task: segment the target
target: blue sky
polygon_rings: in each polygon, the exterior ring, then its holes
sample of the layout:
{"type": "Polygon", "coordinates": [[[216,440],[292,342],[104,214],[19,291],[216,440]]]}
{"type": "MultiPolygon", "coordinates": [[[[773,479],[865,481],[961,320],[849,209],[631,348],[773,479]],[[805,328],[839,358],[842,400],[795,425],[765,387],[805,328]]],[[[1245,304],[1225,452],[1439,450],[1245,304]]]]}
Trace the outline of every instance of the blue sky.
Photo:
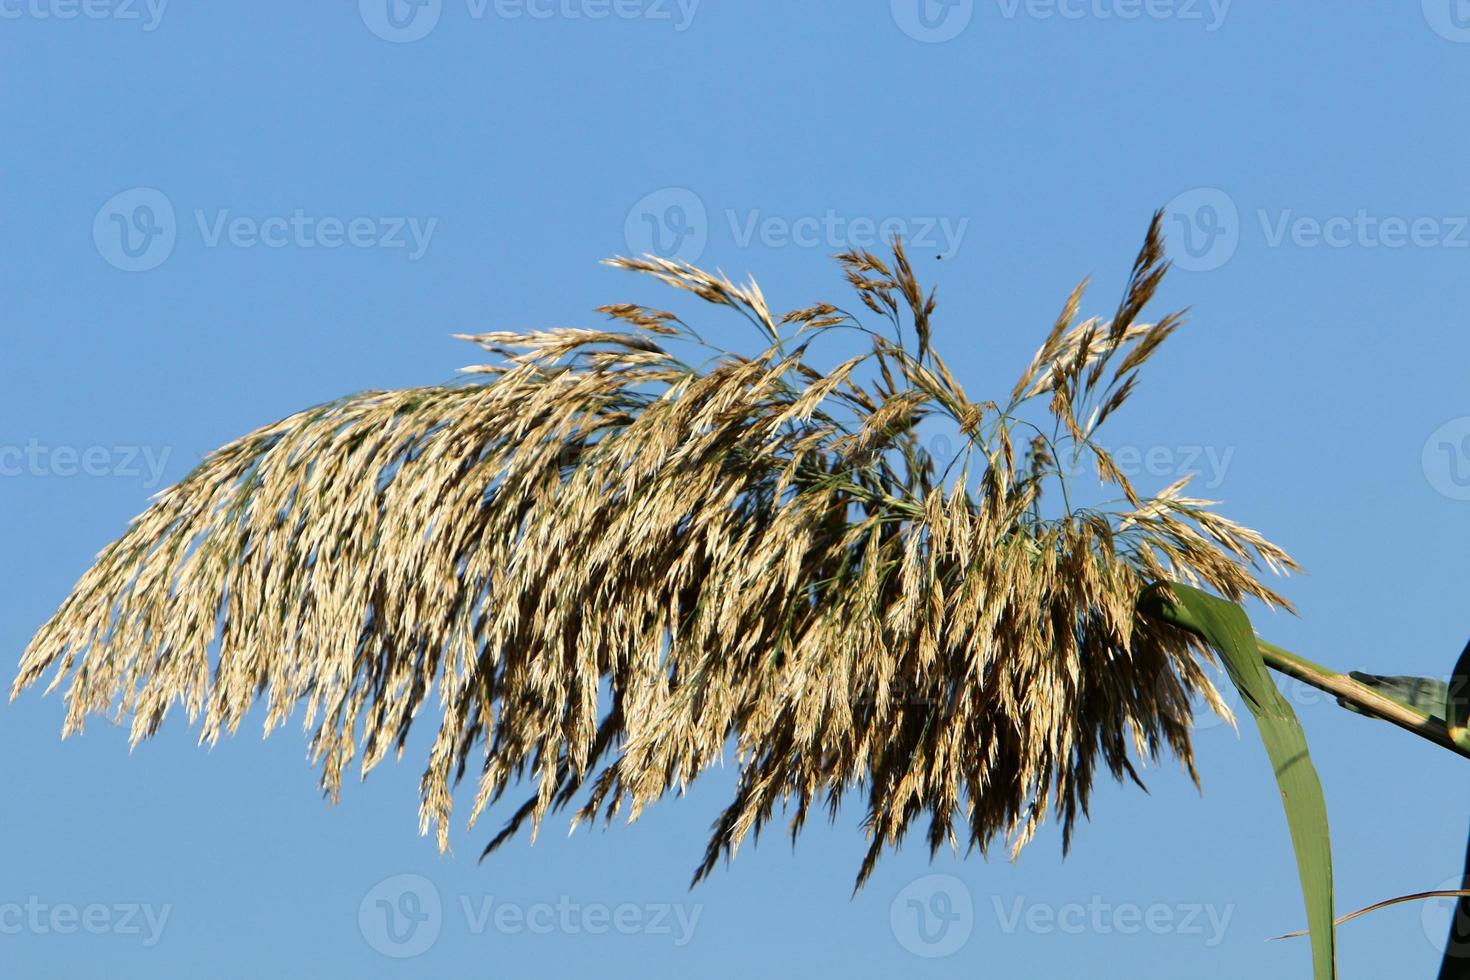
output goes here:
{"type": "MultiPolygon", "coordinates": [[[[1310,572],[1283,584],[1303,615],[1258,618],[1264,636],[1340,668],[1443,675],[1470,631],[1463,600],[1470,540],[1470,187],[1467,183],[1470,15],[1463,4],[1212,3],[1207,0],[683,0],[455,0],[208,4],[175,0],[0,0],[0,366],[0,538],[6,553],[0,644],[13,660],[95,554],[153,494],[222,442],[307,405],[362,388],[437,383],[476,357],[452,332],[593,323],[596,304],[669,298],[596,260],[651,248],[758,278],[776,307],[843,295],[829,254],[899,230],[941,299],[935,340],[972,393],[1006,392],[1077,279],[1095,276],[1087,311],[1110,311],[1152,210],[1166,205],[1174,272],[1155,310],[1193,309],[1111,431],[1145,490],[1197,469],[1204,494],[1290,549],[1310,572]]],[[[418,765],[384,766],[333,809],[320,799],[298,730],[199,749],[183,724],[129,754],[125,731],[100,722],[60,742],[61,702],[32,693],[0,712],[0,973],[8,977],[403,977],[544,975],[1163,978],[1305,975],[1306,942],[1266,943],[1304,920],[1274,782],[1256,738],[1204,720],[1197,739],[1202,795],[1172,762],[1147,771],[1150,793],[1104,785],[1067,861],[1050,829],[1016,862],[898,852],[851,898],[863,841],[854,810],[790,845],[772,836],[692,893],[685,886],[732,776],[719,772],[632,826],[517,842],[483,867],[474,860],[497,819],[456,831],[452,856],[415,835],[418,765]]],[[[1470,809],[1462,761],[1293,687],[1329,799],[1342,908],[1439,885],[1459,871],[1470,809]]],[[[1390,909],[1341,930],[1342,976],[1383,980],[1432,975],[1447,909],[1432,905],[1390,909]]],[[[704,317],[705,334],[736,342],[739,318],[704,317]]]]}

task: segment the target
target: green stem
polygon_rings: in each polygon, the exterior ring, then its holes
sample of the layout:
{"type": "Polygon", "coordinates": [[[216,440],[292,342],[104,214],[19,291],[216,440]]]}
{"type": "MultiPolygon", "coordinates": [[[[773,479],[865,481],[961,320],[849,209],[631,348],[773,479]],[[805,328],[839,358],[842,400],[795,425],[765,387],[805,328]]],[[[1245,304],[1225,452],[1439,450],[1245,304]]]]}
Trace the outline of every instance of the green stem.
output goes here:
{"type": "Polygon", "coordinates": [[[1388,697],[1344,674],[1339,673],[1277,646],[1258,640],[1258,647],[1265,664],[1275,670],[1334,696],[1345,705],[1350,705],[1362,713],[1386,721],[1460,755],[1470,759],[1470,746],[1456,741],[1442,721],[1408,705],[1388,697]]]}

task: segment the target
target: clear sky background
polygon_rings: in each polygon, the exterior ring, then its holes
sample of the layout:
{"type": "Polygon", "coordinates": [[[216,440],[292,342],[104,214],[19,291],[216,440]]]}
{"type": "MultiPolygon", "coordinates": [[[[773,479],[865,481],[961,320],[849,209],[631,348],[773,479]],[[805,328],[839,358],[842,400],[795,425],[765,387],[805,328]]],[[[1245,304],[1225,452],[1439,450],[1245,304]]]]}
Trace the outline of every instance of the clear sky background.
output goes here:
{"type": "MultiPolygon", "coordinates": [[[[477,358],[452,332],[595,323],[598,303],[670,297],[596,260],[653,247],[759,279],[778,308],[844,295],[829,255],[887,225],[909,236],[922,277],[941,288],[936,341],[977,398],[1005,393],[1077,279],[1095,275],[1087,311],[1109,312],[1153,210],[1167,204],[1175,271],[1154,311],[1193,307],[1111,433],[1151,491],[1194,469],[1204,494],[1289,548],[1310,573],[1282,585],[1302,614],[1258,617],[1264,636],[1339,667],[1442,676],[1470,632],[1465,580],[1470,544],[1470,171],[1470,17],[1462,4],[1233,3],[1186,0],[814,0],[473,0],[208,3],[131,0],[0,0],[0,548],[0,646],[11,663],[91,559],[155,493],[219,444],[302,407],[361,388],[436,383],[477,358]]],[[[1308,944],[1265,940],[1305,924],[1285,826],[1258,738],[1203,719],[1197,743],[1203,793],[1172,762],[1147,770],[1150,793],[1104,784],[1066,862],[1052,827],[1015,862],[897,852],[851,897],[864,842],[855,808],[790,844],[774,834],[692,893],[685,886],[733,778],[727,768],[633,825],[566,836],[562,821],[476,865],[502,813],[455,835],[452,856],[416,836],[418,757],[380,769],[333,808],[322,801],[297,728],[260,741],[257,729],[205,751],[181,723],[130,755],[125,731],[100,722],[63,744],[60,701],[32,692],[0,714],[0,976],[17,977],[795,976],[1052,978],[1290,977],[1308,975],[1308,944]]],[[[1439,885],[1459,872],[1470,813],[1463,760],[1292,687],[1329,799],[1341,909],[1439,885]]],[[[1433,976],[1448,908],[1410,904],[1341,929],[1342,976],[1372,980],[1433,976]]],[[[701,315],[709,336],[743,338],[739,317],[701,315]]]]}

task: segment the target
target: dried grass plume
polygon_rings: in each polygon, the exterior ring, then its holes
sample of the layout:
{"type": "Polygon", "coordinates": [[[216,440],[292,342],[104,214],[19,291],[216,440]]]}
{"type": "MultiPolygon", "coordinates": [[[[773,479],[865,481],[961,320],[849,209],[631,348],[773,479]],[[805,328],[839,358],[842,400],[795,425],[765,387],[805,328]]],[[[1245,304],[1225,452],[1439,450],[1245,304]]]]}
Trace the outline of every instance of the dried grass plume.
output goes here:
{"type": "Polygon", "coordinates": [[[1071,835],[1099,768],[1136,779],[1133,760],[1172,752],[1191,770],[1191,695],[1224,709],[1200,664],[1207,653],[1187,635],[1137,616],[1134,601],[1146,583],[1166,578],[1281,604],[1257,573],[1294,567],[1285,552],[1174,487],[1142,497],[1095,438],[1180,319],[1138,320],[1165,270],[1157,216],[1113,318],[1079,320],[1079,285],[1007,398],[973,401],[935,349],[935,307],[897,242],[890,258],[853,250],[838,257],[867,317],[826,303],[774,316],[759,288],[656,257],[612,260],[748,318],[764,348],[749,357],[710,347],[676,314],[627,304],[604,307],[612,326],[470,336],[492,356],[460,384],[359,394],[300,413],[225,446],[153,503],[98,559],[27,649],[11,696],[48,674],[65,690],[67,733],[96,713],[130,719],[134,742],[149,737],[178,705],[209,742],[236,730],[254,702],[267,705],[267,732],[301,711],[326,791],[334,797],[349,766],[365,773],[402,747],[419,712],[437,729],[422,780],[421,826],[446,847],[455,787],[468,772],[475,787],[470,822],[518,782],[530,793],[488,850],[557,809],[574,805],[576,821],[638,813],[732,753],[740,767],[737,793],[717,820],[696,881],[783,808],[795,837],[815,803],[835,816],[846,793],[861,795],[870,842],[858,880],[923,817],[928,846],[987,846],[999,835],[1018,851],[1052,811],[1071,835]],[[1074,508],[1066,491],[1079,458],[1119,492],[1116,506],[1074,508]],[[919,433],[936,417],[965,435],[954,458],[935,458],[919,433]],[[856,349],[825,371],[812,365],[840,342],[856,349]]]}

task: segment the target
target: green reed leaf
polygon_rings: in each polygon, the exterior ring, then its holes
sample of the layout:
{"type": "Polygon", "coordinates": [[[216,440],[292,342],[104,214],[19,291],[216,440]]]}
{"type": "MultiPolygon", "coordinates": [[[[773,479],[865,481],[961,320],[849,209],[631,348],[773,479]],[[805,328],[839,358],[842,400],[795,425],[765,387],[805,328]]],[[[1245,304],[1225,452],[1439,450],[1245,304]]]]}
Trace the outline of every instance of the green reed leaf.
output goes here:
{"type": "Polygon", "coordinates": [[[1259,728],[1279,786],[1293,844],[1306,907],[1313,952],[1314,980],[1335,980],[1335,949],[1333,884],[1330,839],[1325,802],[1320,782],[1310,757],[1305,735],[1294,711],[1276,687],[1259,652],[1256,637],[1248,617],[1240,606],[1200,591],[1176,584],[1156,584],[1145,592],[1140,605],[1147,612],[1202,637],[1214,649],[1259,728]]]}

